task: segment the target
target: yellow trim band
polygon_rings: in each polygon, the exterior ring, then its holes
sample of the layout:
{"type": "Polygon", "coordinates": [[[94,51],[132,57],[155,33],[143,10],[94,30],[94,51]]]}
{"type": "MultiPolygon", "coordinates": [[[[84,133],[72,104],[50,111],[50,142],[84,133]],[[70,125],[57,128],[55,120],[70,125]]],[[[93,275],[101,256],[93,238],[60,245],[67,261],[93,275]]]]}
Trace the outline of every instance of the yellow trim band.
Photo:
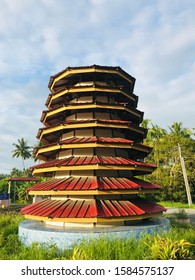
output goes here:
{"type": "Polygon", "coordinates": [[[138,117],[141,117],[141,115],[140,113],[130,109],[124,106],[118,105],[103,105],[97,104],[82,104],[76,105],[77,104],[73,105],[63,106],[54,110],[50,111],[47,112],[42,114],[42,121],[43,125],[45,123],[47,118],[56,114],[69,110],[74,110],[91,109],[97,108],[104,109],[104,108],[107,109],[120,110],[128,112],[138,117]]]}
{"type": "Polygon", "coordinates": [[[33,175],[46,172],[64,171],[73,170],[130,170],[152,172],[154,171],[155,167],[151,167],[143,166],[145,167],[139,166],[134,166],[116,165],[101,165],[95,164],[97,165],[82,165],[64,166],[56,166],[44,168],[35,168],[32,173],[33,175]]]}
{"type": "Polygon", "coordinates": [[[71,74],[71,75],[75,74],[92,73],[107,73],[116,74],[120,76],[131,83],[132,83],[132,80],[126,77],[128,76],[124,75],[118,71],[116,70],[112,70],[98,69],[93,67],[91,68],[74,69],[68,69],[63,73],[57,77],[55,77],[50,88],[51,88],[52,90],[55,85],[55,83],[67,76],[71,74]]]}
{"type": "Polygon", "coordinates": [[[64,149],[68,149],[87,148],[116,148],[133,149],[139,151],[146,152],[144,153],[149,153],[149,149],[143,146],[144,147],[140,147],[138,143],[138,145],[134,144],[133,145],[129,144],[119,143],[80,143],[73,143],[71,144],[58,144],[53,146],[45,147],[40,147],[37,152],[36,155],[36,157],[38,157],[38,155],[41,160],[45,160],[48,158],[43,155],[40,154],[46,153],[52,151],[56,151],[64,149]]]}
{"type": "Polygon", "coordinates": [[[50,108],[51,106],[52,101],[57,98],[69,93],[78,93],[95,92],[104,92],[117,93],[121,94],[134,101],[136,101],[136,99],[130,95],[129,95],[123,91],[119,89],[116,89],[112,88],[112,89],[101,87],[76,87],[74,88],[66,89],[58,93],[53,94],[49,96],[49,99],[47,107],[50,108]]]}
{"type": "Polygon", "coordinates": [[[122,194],[139,194],[152,193],[156,193],[160,190],[159,189],[141,190],[131,190],[124,189],[120,190],[104,190],[106,191],[100,190],[65,190],[59,191],[49,190],[43,191],[45,190],[39,191],[29,191],[29,195],[50,195],[54,196],[69,195],[73,196],[74,195],[103,195],[122,194]]]}
{"type": "Polygon", "coordinates": [[[140,215],[128,216],[116,217],[98,218],[94,217],[90,218],[52,218],[39,216],[29,215],[25,215],[26,220],[27,219],[31,219],[40,221],[59,222],[79,223],[105,223],[121,221],[126,221],[141,220],[147,218],[151,218],[157,216],[159,216],[163,214],[162,212],[157,212],[159,213],[148,214],[140,215]]]}
{"type": "Polygon", "coordinates": [[[43,129],[45,130],[39,130],[37,137],[41,140],[43,136],[44,135],[65,129],[71,129],[82,128],[99,127],[103,127],[127,129],[140,133],[144,135],[145,132],[142,130],[138,128],[133,127],[125,124],[121,124],[105,123],[99,123],[95,121],[94,122],[84,123],[63,124],[54,127],[50,127],[43,129]]]}

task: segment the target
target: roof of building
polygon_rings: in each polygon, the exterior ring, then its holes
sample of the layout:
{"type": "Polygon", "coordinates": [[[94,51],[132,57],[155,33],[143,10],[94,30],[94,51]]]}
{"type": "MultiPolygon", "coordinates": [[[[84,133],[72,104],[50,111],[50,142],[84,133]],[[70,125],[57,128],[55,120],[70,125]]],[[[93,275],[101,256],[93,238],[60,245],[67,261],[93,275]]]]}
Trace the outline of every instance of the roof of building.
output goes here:
{"type": "Polygon", "coordinates": [[[28,188],[27,187],[27,191],[48,191],[52,190],[57,191],[65,191],[63,190],[69,191],[88,190],[132,190],[139,189],[139,190],[143,189],[147,190],[148,189],[159,189],[162,187],[161,186],[142,180],[135,178],[128,179],[128,178],[103,177],[102,177],[67,177],[63,178],[53,178],[49,180],[36,184],[28,188]]]}
{"type": "Polygon", "coordinates": [[[8,179],[6,180],[8,181],[38,181],[41,179],[34,177],[12,177],[8,179]]]}
{"type": "Polygon", "coordinates": [[[128,139],[122,138],[118,138],[104,137],[100,137],[95,136],[91,137],[73,137],[66,139],[60,141],[59,144],[72,143],[104,143],[122,143],[131,144],[135,142],[133,141],[128,139]]]}
{"type": "Polygon", "coordinates": [[[102,92],[106,95],[112,94],[113,95],[117,94],[117,96],[119,100],[128,100],[133,102],[135,108],[137,106],[138,98],[138,96],[131,92],[127,91],[122,87],[118,87],[108,86],[104,87],[96,84],[97,85],[91,86],[91,85],[72,87],[65,87],[57,89],[53,92],[49,94],[45,104],[47,107],[55,104],[55,106],[59,104],[59,103],[63,103],[67,101],[65,97],[67,97],[73,93],[77,93],[79,95],[85,95],[85,94],[89,95],[95,93],[96,95],[98,91],[102,92]],[[122,98],[122,99],[120,97],[121,94],[122,98]]]}
{"type": "Polygon", "coordinates": [[[96,200],[92,199],[88,200],[73,200],[69,199],[65,200],[52,200],[48,198],[25,207],[21,210],[22,214],[43,217],[47,217],[51,219],[60,218],[103,218],[124,217],[141,215],[148,214],[161,213],[166,210],[164,207],[151,202],[149,202],[144,199],[140,198],[136,198],[128,200],[96,200]]]}
{"type": "Polygon", "coordinates": [[[62,75],[62,74],[66,72],[70,72],[70,73],[75,70],[79,70],[83,71],[84,69],[103,70],[110,71],[115,71],[122,74],[124,76],[129,80],[130,80],[134,83],[135,83],[135,79],[134,77],[130,75],[126,72],[120,67],[119,66],[115,67],[111,66],[102,66],[94,64],[95,65],[86,66],[68,67],[52,76],[50,78],[48,86],[50,88],[52,85],[55,79],[62,75]]]}
{"type": "Polygon", "coordinates": [[[65,104],[64,103],[53,108],[51,108],[42,112],[41,121],[42,122],[48,122],[48,120],[57,119],[59,118],[59,115],[64,115],[69,110],[76,110],[89,109],[117,110],[130,114],[131,118],[131,120],[137,123],[139,121],[140,123],[143,119],[143,112],[139,111],[138,109],[129,107],[124,104],[118,103],[110,103],[100,102],[96,101],[96,102],[81,102],[65,104]]]}
{"type": "Polygon", "coordinates": [[[131,130],[132,131],[132,135],[133,137],[133,133],[137,135],[137,137],[142,138],[146,136],[147,130],[134,124],[130,121],[122,120],[116,120],[96,119],[88,119],[84,120],[71,120],[58,123],[60,124],[51,125],[48,127],[44,127],[39,129],[37,134],[37,138],[41,138],[41,137],[44,133],[44,137],[47,134],[54,134],[59,131],[63,132],[63,130],[68,129],[84,128],[89,127],[98,127],[96,126],[103,127],[118,128],[122,128],[131,130]]]}
{"type": "Polygon", "coordinates": [[[93,165],[124,165],[129,166],[127,165],[134,166],[140,166],[156,168],[156,165],[139,161],[128,159],[121,157],[101,156],[78,156],[77,157],[73,156],[61,159],[57,159],[53,160],[43,163],[33,166],[30,168],[33,169],[44,168],[58,166],[64,166],[93,165]]]}
{"type": "Polygon", "coordinates": [[[152,149],[152,147],[144,144],[139,143],[135,143],[135,141],[123,138],[119,138],[103,137],[98,137],[94,136],[92,137],[72,137],[50,144],[46,144],[43,146],[38,147],[35,149],[35,153],[37,150],[41,150],[50,147],[58,145],[59,147],[63,145],[76,144],[87,144],[91,143],[102,144],[115,144],[120,146],[120,144],[126,145],[127,147],[130,146],[134,147],[135,149],[139,147],[140,148],[144,149],[146,152],[150,152],[152,149]]]}

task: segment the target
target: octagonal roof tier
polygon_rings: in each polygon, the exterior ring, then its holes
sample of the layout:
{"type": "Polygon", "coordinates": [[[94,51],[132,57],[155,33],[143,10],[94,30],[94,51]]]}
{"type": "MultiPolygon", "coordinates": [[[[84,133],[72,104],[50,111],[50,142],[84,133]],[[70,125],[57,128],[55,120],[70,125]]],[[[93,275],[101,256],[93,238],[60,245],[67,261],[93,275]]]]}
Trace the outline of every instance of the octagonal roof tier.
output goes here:
{"type": "Polygon", "coordinates": [[[111,148],[130,149],[131,149],[131,154],[133,158],[136,157],[143,158],[147,156],[152,150],[152,147],[139,143],[135,143],[134,141],[122,138],[99,137],[93,136],[95,137],[73,137],[50,144],[38,147],[33,152],[36,158],[45,161],[57,158],[57,154],[61,151],[67,149],[79,149],[84,148],[82,149],[91,148],[107,148],[105,149],[111,148]]]}
{"type": "Polygon", "coordinates": [[[65,200],[52,200],[47,198],[45,199],[25,207],[20,211],[28,218],[38,220],[42,220],[46,221],[48,220],[70,222],[79,222],[83,223],[88,222],[111,222],[114,220],[133,220],[145,218],[149,218],[161,213],[166,210],[163,206],[153,203],[141,198],[133,198],[129,201],[124,199],[118,200],[93,200],[95,199],[87,200],[73,200],[69,199],[65,200]]]}
{"type": "Polygon", "coordinates": [[[129,90],[132,92],[134,88],[135,80],[135,78],[130,75],[121,68],[119,67],[101,66],[97,65],[93,64],[95,65],[87,66],[73,67],[69,67],[52,76],[51,77],[48,86],[52,92],[56,92],[60,88],[64,88],[72,86],[78,85],[82,82],[87,82],[93,80],[99,81],[100,82],[104,82],[106,78],[107,83],[112,85],[113,83],[116,87],[120,86],[129,90]]]}

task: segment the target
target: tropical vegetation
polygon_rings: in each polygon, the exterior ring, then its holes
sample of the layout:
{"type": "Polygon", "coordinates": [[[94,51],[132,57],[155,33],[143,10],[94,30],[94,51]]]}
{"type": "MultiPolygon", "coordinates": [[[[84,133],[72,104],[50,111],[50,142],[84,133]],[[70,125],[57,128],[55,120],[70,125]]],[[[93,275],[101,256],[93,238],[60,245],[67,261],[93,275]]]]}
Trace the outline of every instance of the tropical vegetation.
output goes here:
{"type": "Polygon", "coordinates": [[[156,125],[153,125],[150,120],[147,119],[143,121],[142,126],[148,129],[148,133],[144,143],[153,147],[151,154],[147,157],[147,161],[155,163],[157,167],[156,171],[151,174],[143,177],[148,180],[159,185],[163,186],[163,189],[154,197],[158,200],[170,201],[186,203],[187,202],[186,189],[183,176],[180,159],[179,150],[179,146],[180,148],[185,162],[185,166],[187,171],[187,178],[189,183],[191,195],[193,202],[195,199],[195,140],[193,139],[194,135],[194,129],[190,129],[184,128],[181,122],[175,122],[169,127],[169,131],[163,129],[156,125]]]}
{"type": "Polygon", "coordinates": [[[13,155],[13,159],[14,157],[18,158],[21,157],[23,166],[23,170],[25,171],[25,167],[24,160],[27,159],[31,158],[31,150],[30,152],[31,147],[29,145],[28,147],[28,142],[26,139],[25,141],[23,137],[22,138],[17,140],[18,141],[17,143],[13,143],[13,145],[15,148],[16,149],[12,151],[13,155]]]}

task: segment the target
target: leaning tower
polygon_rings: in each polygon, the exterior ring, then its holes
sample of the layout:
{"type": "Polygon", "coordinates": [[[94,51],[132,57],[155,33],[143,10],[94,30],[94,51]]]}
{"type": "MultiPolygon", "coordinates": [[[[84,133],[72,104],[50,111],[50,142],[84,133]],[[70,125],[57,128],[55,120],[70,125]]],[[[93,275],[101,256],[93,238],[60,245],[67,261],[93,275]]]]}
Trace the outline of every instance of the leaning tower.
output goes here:
{"type": "Polygon", "coordinates": [[[35,156],[42,162],[32,167],[32,173],[36,176],[47,177],[48,179],[27,189],[30,195],[34,196],[32,204],[23,208],[22,212],[27,219],[42,221],[46,225],[64,228],[94,228],[126,226],[134,224],[138,221],[161,215],[166,209],[159,205],[141,198],[140,194],[155,193],[161,188],[156,185],[137,178],[138,175],[151,174],[157,166],[145,162],[145,158],[151,152],[152,148],[143,144],[147,131],[139,125],[143,119],[143,113],[137,109],[138,97],[133,93],[134,89],[135,79],[119,67],[112,67],[93,65],[84,67],[69,67],[50,78],[49,85],[50,93],[46,101],[47,109],[42,112],[41,120],[43,127],[39,129],[37,137],[43,143],[35,152],[35,156]]]}

